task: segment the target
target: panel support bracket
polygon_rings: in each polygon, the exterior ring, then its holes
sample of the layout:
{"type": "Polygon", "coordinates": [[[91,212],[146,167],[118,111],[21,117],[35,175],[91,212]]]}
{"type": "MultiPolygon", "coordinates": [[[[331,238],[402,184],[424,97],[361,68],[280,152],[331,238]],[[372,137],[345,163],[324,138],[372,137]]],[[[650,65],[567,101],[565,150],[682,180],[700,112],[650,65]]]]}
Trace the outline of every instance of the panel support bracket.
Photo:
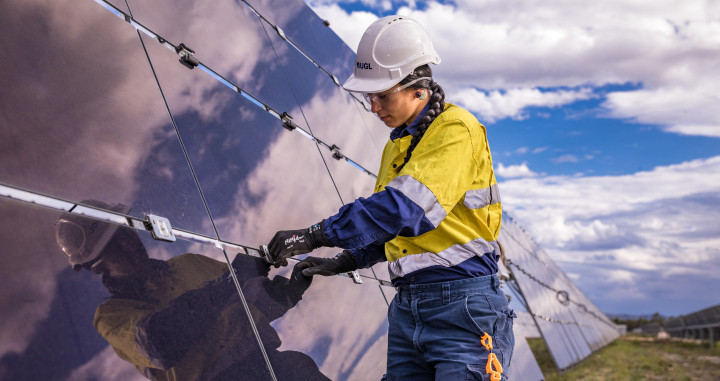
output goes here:
{"type": "Polygon", "coordinates": [[[151,231],[153,238],[164,241],[174,242],[176,239],[171,226],[170,221],[166,218],[151,214],[147,214],[146,217],[146,228],[151,231]]]}
{"type": "Polygon", "coordinates": [[[354,270],[346,274],[352,279],[354,283],[358,284],[362,284],[363,283],[361,278],[357,270],[354,270]]]}
{"type": "Polygon", "coordinates": [[[293,122],[292,118],[287,112],[283,112],[281,116],[281,119],[283,123],[283,125],[287,130],[292,131],[296,129],[297,125],[293,122]]]}
{"type": "Polygon", "coordinates": [[[333,144],[330,148],[331,152],[332,150],[332,155],[336,160],[340,160],[344,158],[344,156],[337,145],[333,144]]]}
{"type": "Polygon", "coordinates": [[[199,60],[194,57],[195,52],[189,48],[183,43],[182,43],[176,48],[176,52],[180,57],[179,61],[185,66],[190,69],[199,66],[199,60]]]}

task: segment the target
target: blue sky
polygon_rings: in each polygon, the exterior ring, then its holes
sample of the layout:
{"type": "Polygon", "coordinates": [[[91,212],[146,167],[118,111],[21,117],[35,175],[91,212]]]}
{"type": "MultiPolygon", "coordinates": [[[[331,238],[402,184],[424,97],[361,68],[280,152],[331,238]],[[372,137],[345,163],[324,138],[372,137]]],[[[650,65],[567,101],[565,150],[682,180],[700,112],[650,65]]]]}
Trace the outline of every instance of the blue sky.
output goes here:
{"type": "Polygon", "coordinates": [[[355,49],[364,29],[378,17],[393,14],[409,15],[424,24],[444,62],[433,68],[436,80],[444,87],[448,100],[469,109],[486,125],[505,209],[515,218],[603,311],[610,313],[661,313],[667,315],[685,314],[720,303],[719,293],[707,291],[720,289],[720,159],[720,69],[720,4],[709,1],[642,1],[612,0],[600,2],[559,0],[534,1],[530,0],[384,1],[341,1],[305,0],[351,48],[355,49]]]}

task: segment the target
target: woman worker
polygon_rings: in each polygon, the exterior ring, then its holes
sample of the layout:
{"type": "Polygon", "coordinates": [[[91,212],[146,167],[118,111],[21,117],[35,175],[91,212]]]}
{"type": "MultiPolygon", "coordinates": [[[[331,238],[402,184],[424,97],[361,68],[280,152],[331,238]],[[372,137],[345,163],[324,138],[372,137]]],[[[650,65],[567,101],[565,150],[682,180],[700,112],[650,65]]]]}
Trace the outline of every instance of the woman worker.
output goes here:
{"type": "Polygon", "coordinates": [[[485,129],[470,112],[445,102],[443,89],[433,79],[429,64],[439,64],[440,60],[426,32],[418,22],[405,16],[387,16],[368,26],[359,44],[354,72],[343,86],[346,90],[363,94],[375,114],[392,130],[384,150],[374,194],[343,206],[337,213],[306,229],[278,231],[268,245],[277,266],[286,265],[288,257],[306,253],[323,246],[347,249],[333,258],[309,257],[299,263],[305,276],[337,274],[371,266],[387,260],[392,281],[397,292],[389,308],[389,334],[386,376],[388,380],[415,380],[506,379],[514,344],[512,329],[513,311],[509,309],[496,275],[500,250],[496,241],[500,230],[502,210],[485,129]]]}

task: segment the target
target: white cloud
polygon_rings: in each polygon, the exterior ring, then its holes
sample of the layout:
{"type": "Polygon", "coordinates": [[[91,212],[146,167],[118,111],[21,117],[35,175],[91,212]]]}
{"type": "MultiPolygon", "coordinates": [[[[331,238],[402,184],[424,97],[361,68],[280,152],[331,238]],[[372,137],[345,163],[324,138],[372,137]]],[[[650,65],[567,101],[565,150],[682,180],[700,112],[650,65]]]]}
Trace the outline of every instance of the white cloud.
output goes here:
{"type": "Polygon", "coordinates": [[[718,229],[716,222],[720,217],[720,211],[709,206],[719,201],[720,185],[716,180],[720,175],[720,156],[705,160],[697,160],[676,165],[655,168],[651,171],[622,176],[575,177],[563,176],[525,178],[500,182],[504,208],[526,225],[532,236],[558,260],[576,262],[582,262],[595,255],[620,257],[624,266],[635,269],[656,270],[662,273],[678,266],[667,266],[673,263],[693,264],[711,260],[720,265],[717,258],[713,259],[711,253],[717,252],[718,229]]]}
{"type": "Polygon", "coordinates": [[[472,89],[466,89],[447,95],[447,100],[460,105],[472,112],[478,114],[483,122],[490,123],[506,118],[510,118],[519,120],[528,118],[524,110],[528,107],[557,107],[593,97],[591,89],[583,88],[578,90],[542,91],[538,89],[519,88],[501,92],[496,90],[488,92],[472,89]]]}
{"type": "Polygon", "coordinates": [[[720,137],[720,114],[715,110],[720,102],[720,98],[716,91],[719,81],[713,81],[711,77],[709,83],[704,83],[699,76],[698,82],[686,86],[676,85],[672,87],[662,87],[649,90],[640,90],[629,92],[617,92],[608,94],[603,106],[608,109],[609,117],[628,118],[641,123],[664,125],[666,131],[686,135],[698,135],[716,137],[720,137]]]}
{"type": "Polygon", "coordinates": [[[608,279],[613,282],[624,283],[631,283],[634,277],[634,273],[626,270],[611,270],[608,275],[608,279]]]}
{"type": "Polygon", "coordinates": [[[511,165],[506,167],[502,163],[498,163],[495,172],[499,177],[508,178],[531,177],[537,176],[537,173],[533,172],[527,165],[524,161],[521,165],[511,165]]]}
{"type": "MultiPolygon", "coordinates": [[[[554,106],[571,103],[573,98],[559,104],[529,102],[515,99],[494,101],[491,95],[497,90],[526,89],[592,86],[629,83],[642,84],[642,89],[611,92],[605,105],[609,116],[665,126],[667,132],[692,135],[720,137],[720,118],[714,110],[719,101],[716,90],[720,85],[720,49],[720,19],[708,16],[718,13],[718,2],[634,1],[612,0],[593,3],[558,0],[539,2],[528,0],[456,0],[453,5],[428,2],[422,11],[412,3],[398,9],[397,13],[414,17],[427,28],[443,61],[434,72],[447,91],[467,101],[465,105],[492,121],[501,118],[523,118],[522,109],[529,106],[554,106]],[[474,89],[487,89],[484,93],[474,89]]],[[[307,0],[319,15],[331,21],[331,27],[354,49],[373,16],[366,12],[347,13],[336,4],[307,0]]],[[[371,7],[381,9],[375,0],[371,7]]]]}
{"type": "Polygon", "coordinates": [[[556,158],[552,159],[551,160],[556,163],[577,163],[578,159],[575,155],[567,154],[568,155],[563,155],[556,158]]]}
{"type": "Polygon", "coordinates": [[[700,289],[715,289],[720,287],[720,280],[716,275],[720,268],[720,210],[716,206],[720,204],[720,155],[709,159],[696,160],[623,176],[573,177],[569,176],[531,177],[500,181],[503,208],[521,224],[536,241],[566,272],[578,275],[574,282],[605,312],[621,311],[658,312],[666,314],[686,313],[709,306],[713,301],[700,289]]]}

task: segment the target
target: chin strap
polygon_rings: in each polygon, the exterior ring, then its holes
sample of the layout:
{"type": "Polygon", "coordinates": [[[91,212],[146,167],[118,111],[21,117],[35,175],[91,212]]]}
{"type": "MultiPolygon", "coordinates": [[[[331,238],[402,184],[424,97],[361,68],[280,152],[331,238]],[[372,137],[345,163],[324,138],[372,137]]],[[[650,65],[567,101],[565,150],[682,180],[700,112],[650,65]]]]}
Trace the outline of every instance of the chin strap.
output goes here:
{"type": "Polygon", "coordinates": [[[497,357],[496,354],[491,351],[493,347],[492,342],[492,337],[490,337],[486,331],[481,338],[481,344],[489,351],[488,360],[486,366],[486,373],[491,375],[491,380],[496,381],[500,381],[502,372],[503,371],[502,366],[497,357]]]}

